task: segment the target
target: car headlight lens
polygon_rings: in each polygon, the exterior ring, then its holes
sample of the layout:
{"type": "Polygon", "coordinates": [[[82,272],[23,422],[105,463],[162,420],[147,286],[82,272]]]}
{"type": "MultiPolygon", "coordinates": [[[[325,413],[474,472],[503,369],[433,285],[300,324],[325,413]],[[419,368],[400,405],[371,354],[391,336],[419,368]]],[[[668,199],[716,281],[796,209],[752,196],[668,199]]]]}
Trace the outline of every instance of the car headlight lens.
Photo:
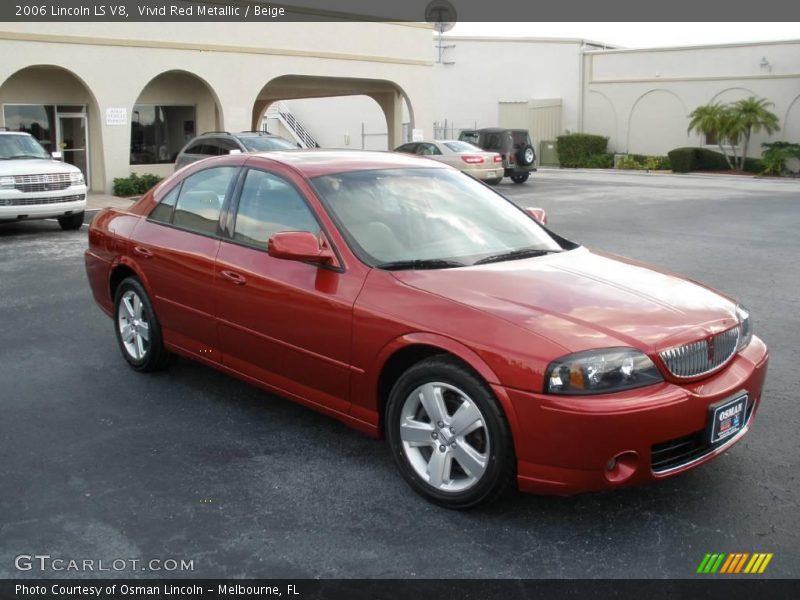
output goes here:
{"type": "Polygon", "coordinates": [[[14,177],[4,176],[6,177],[0,177],[0,188],[5,189],[13,189],[15,186],[15,182],[14,177]]]}
{"type": "Polygon", "coordinates": [[[751,319],[750,318],[750,313],[746,308],[739,304],[736,308],[736,314],[739,321],[740,330],[739,341],[737,347],[737,352],[742,350],[749,345],[753,335],[751,319]]]}
{"type": "Polygon", "coordinates": [[[84,184],[84,177],[82,172],[71,172],[70,175],[70,181],[71,185],[80,185],[84,184]]]}
{"type": "Polygon", "coordinates": [[[600,394],[620,391],[649,385],[663,381],[662,376],[650,358],[643,353],[632,348],[610,348],[576,353],[566,356],[551,363],[546,371],[545,392],[553,394],[578,395],[600,394]]]}

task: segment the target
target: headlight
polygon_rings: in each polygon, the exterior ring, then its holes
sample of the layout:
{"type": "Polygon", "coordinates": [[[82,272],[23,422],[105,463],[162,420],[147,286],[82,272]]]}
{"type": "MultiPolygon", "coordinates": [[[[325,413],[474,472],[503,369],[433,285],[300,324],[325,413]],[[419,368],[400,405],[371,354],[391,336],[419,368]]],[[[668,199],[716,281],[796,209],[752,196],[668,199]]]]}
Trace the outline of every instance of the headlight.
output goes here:
{"type": "Polygon", "coordinates": [[[643,353],[632,348],[610,348],[576,353],[566,356],[551,363],[546,371],[545,392],[553,394],[582,395],[607,393],[641,387],[663,381],[662,376],[650,358],[643,353]]]}
{"type": "Polygon", "coordinates": [[[70,175],[70,181],[71,185],[80,185],[84,184],[84,177],[82,172],[71,172],[70,175]]]}
{"type": "Polygon", "coordinates": [[[737,305],[736,310],[737,319],[739,320],[740,331],[739,340],[737,348],[737,352],[742,350],[750,343],[753,334],[751,320],[749,311],[741,305],[737,305]]]}
{"type": "Polygon", "coordinates": [[[15,182],[14,177],[5,176],[7,177],[0,177],[0,188],[7,189],[11,189],[15,187],[15,182]]]}

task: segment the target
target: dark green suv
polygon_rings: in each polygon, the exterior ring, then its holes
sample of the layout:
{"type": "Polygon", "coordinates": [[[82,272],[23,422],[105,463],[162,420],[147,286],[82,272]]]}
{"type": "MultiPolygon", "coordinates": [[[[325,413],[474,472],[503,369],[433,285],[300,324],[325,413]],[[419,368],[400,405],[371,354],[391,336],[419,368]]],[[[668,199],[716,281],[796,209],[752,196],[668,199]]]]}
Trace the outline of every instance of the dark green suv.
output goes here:
{"type": "Polygon", "coordinates": [[[529,132],[523,129],[483,128],[485,129],[465,130],[460,133],[459,140],[467,142],[479,147],[484,150],[500,153],[503,159],[504,176],[511,178],[514,183],[521,184],[528,180],[531,172],[536,170],[536,155],[529,132]]]}

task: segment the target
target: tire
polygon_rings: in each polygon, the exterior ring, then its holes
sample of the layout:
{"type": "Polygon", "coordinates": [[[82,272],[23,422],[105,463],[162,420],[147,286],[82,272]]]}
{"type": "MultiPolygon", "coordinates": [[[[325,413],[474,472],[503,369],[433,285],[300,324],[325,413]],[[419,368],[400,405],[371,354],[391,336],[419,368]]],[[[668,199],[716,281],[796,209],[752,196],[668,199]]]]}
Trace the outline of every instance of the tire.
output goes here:
{"type": "Polygon", "coordinates": [[[521,184],[525,182],[529,179],[529,175],[528,171],[523,173],[512,174],[511,177],[512,181],[516,184],[521,184]]]}
{"type": "Polygon", "coordinates": [[[452,509],[465,509],[492,502],[507,489],[515,474],[516,462],[510,430],[502,410],[488,385],[459,361],[447,355],[437,355],[413,365],[397,380],[390,394],[386,411],[386,434],[395,461],[403,477],[415,491],[433,503],[452,509]]]}
{"type": "Polygon", "coordinates": [[[502,178],[494,178],[492,179],[488,179],[484,181],[489,185],[499,185],[502,180],[502,178]]]}
{"type": "Polygon", "coordinates": [[[83,224],[84,220],[84,212],[82,211],[78,213],[58,218],[58,222],[60,227],[64,230],[76,230],[80,228],[83,224]]]}
{"type": "Polygon", "coordinates": [[[532,146],[528,144],[518,149],[516,156],[516,160],[517,164],[524,166],[529,166],[533,164],[535,160],[535,152],[532,146]]]}
{"type": "Polygon", "coordinates": [[[163,369],[172,362],[173,355],[164,348],[160,326],[148,296],[140,281],[134,277],[128,277],[121,282],[116,290],[114,304],[114,321],[117,340],[124,358],[136,371],[147,372],[163,369]]]}

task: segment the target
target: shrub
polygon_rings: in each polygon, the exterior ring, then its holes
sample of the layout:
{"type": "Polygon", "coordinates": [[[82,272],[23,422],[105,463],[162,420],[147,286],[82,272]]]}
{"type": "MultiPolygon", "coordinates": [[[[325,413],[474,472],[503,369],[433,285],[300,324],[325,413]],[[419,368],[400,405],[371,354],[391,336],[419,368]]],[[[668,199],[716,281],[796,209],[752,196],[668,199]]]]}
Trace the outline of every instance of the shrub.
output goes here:
{"type": "Polygon", "coordinates": [[[632,154],[623,156],[617,164],[617,168],[622,169],[645,170],[669,170],[671,167],[669,158],[666,156],[641,155],[632,154]]]}
{"type": "Polygon", "coordinates": [[[586,157],[579,166],[582,168],[591,168],[606,169],[613,168],[614,164],[614,158],[613,154],[602,153],[604,154],[597,154],[586,157]]]}
{"type": "Polygon", "coordinates": [[[608,142],[608,138],[603,136],[588,134],[570,134],[557,137],[559,163],[561,167],[572,168],[578,168],[585,164],[592,157],[605,154],[608,142]]]}
{"type": "Polygon", "coordinates": [[[133,172],[129,177],[121,178],[115,178],[113,181],[113,191],[114,195],[123,197],[141,195],[148,191],[163,179],[159,176],[151,174],[145,174],[140,176],[133,172]]]}
{"type": "Polygon", "coordinates": [[[721,170],[728,170],[729,166],[724,156],[717,152],[704,148],[690,147],[674,149],[668,153],[669,160],[673,171],[683,173],[700,170],[710,171],[721,170]]]}
{"type": "Polygon", "coordinates": [[[762,147],[765,148],[762,158],[762,169],[761,173],[771,175],[782,175],[786,170],[786,161],[793,158],[800,159],[800,144],[784,142],[774,142],[772,143],[762,143],[762,147]]]}

